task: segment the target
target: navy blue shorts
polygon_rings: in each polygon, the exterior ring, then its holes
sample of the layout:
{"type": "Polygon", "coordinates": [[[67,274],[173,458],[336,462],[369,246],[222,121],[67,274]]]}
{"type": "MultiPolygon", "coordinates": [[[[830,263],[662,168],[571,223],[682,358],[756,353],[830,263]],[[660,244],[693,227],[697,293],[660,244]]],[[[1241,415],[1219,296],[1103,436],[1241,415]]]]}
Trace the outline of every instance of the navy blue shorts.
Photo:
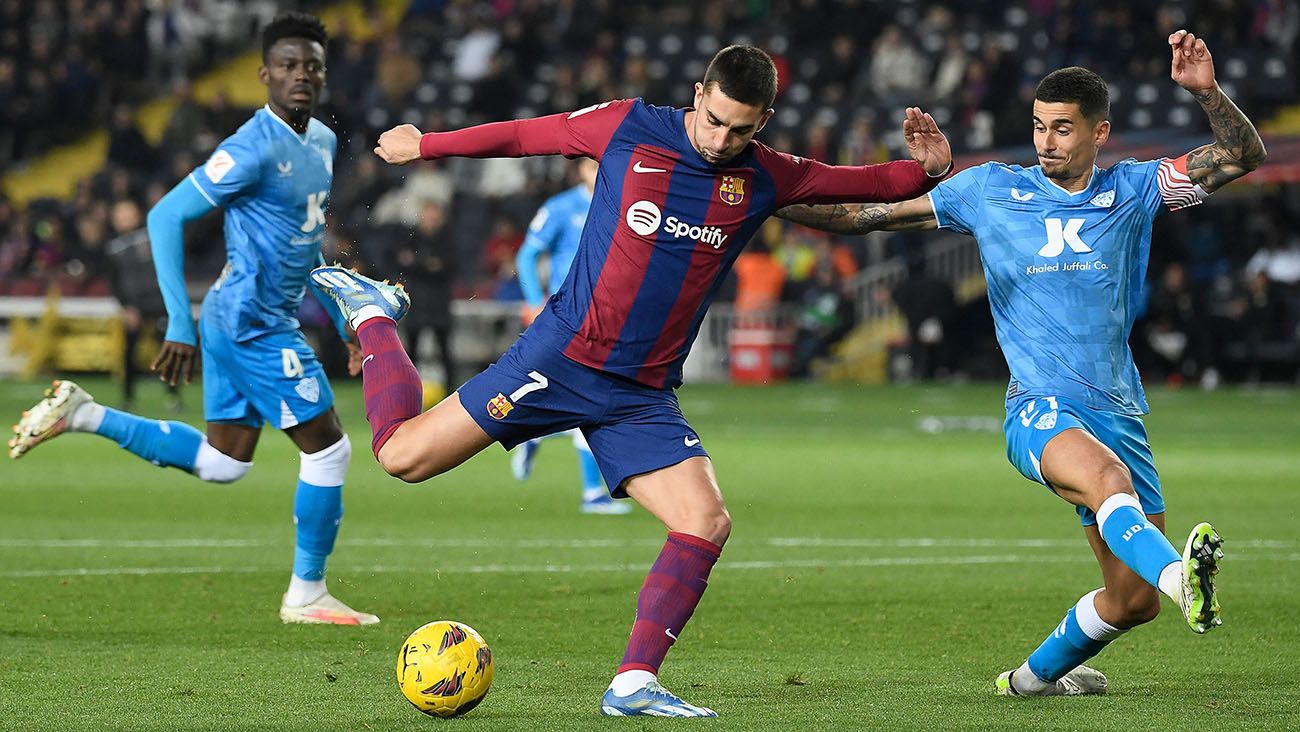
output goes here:
{"type": "MultiPolygon", "coordinates": [[[[1130,471],[1134,488],[1145,515],[1164,513],[1165,507],[1159,479],[1142,420],[1138,417],[1097,410],[1065,397],[1027,395],[1008,403],[1004,432],[1007,442],[1008,460],[1027,478],[1047,486],[1038,465],[1046,444],[1063,430],[1075,428],[1084,430],[1113,451],[1130,471]]],[[[1078,506],[1076,510],[1084,526],[1096,525],[1097,517],[1089,508],[1078,506]]]]}
{"type": "Polygon", "coordinates": [[[653,388],[576,363],[524,333],[499,360],[461,386],[458,391],[463,407],[487,434],[510,450],[526,440],[579,427],[587,440],[613,497],[626,497],[623,484],[628,478],[680,463],[689,457],[708,455],[682,413],[674,391],[653,388]]]}

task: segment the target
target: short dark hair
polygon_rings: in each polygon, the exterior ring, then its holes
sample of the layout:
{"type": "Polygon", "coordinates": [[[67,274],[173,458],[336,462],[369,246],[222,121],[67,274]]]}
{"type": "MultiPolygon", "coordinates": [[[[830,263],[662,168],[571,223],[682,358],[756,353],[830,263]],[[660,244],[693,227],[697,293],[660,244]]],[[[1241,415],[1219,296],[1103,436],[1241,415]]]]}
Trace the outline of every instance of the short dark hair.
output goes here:
{"type": "Polygon", "coordinates": [[[301,38],[320,43],[323,48],[328,44],[328,35],[323,24],[317,17],[297,11],[291,11],[277,15],[262,31],[262,58],[265,62],[273,45],[280,40],[288,38],[301,38]]]}
{"type": "Polygon", "coordinates": [[[1109,118],[1109,94],[1106,82],[1096,73],[1083,67],[1073,66],[1053,71],[1041,80],[1036,90],[1035,99],[1045,102],[1077,103],[1081,114],[1087,119],[1094,122],[1109,118]]]}
{"type": "Polygon", "coordinates": [[[732,45],[719,51],[711,61],[705,73],[703,84],[706,92],[710,84],[716,84],[720,91],[728,97],[744,104],[770,108],[776,96],[778,85],[777,72],[774,62],[766,52],[754,46],[732,45]]]}

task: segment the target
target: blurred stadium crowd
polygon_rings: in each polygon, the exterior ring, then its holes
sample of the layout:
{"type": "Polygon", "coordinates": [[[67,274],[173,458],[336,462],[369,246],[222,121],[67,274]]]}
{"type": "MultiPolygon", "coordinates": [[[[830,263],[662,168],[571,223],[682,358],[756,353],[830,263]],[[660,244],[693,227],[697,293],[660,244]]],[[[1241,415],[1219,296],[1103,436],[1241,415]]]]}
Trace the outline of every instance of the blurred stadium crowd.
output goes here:
{"type": "MultiPolygon", "coordinates": [[[[712,53],[729,42],[752,42],[772,52],[783,79],[776,117],[759,138],[775,147],[830,162],[859,165],[904,156],[897,121],[903,106],[921,104],[935,115],[966,162],[1029,143],[1028,108],[1042,73],[1075,63],[1096,69],[1111,82],[1116,132],[1167,130],[1211,139],[1200,108],[1168,79],[1167,34],[1184,25],[1208,36],[1225,89],[1258,124],[1295,102],[1300,3],[1290,0],[932,2],[789,0],[658,2],[603,0],[413,0],[398,24],[386,23],[377,5],[365,4],[366,27],[331,26],[327,97],[317,114],[340,134],[327,251],[363,268],[422,281],[430,297],[518,298],[513,257],[537,204],[569,183],[562,159],[460,161],[388,169],[369,152],[380,131],[408,121],[427,131],[570,110],[614,98],[642,96],[653,103],[685,106],[712,53]]],[[[36,199],[19,206],[0,195],[0,295],[39,295],[54,281],[67,294],[116,295],[159,309],[140,227],[144,212],[249,116],[223,95],[199,102],[189,82],[250,46],[260,26],[282,9],[319,10],[323,3],[216,0],[0,0],[0,160],[6,176],[20,175],[29,161],[100,126],[110,131],[106,164],[65,199],[36,199]],[[135,119],[137,107],[162,93],[179,100],[160,140],[146,139],[135,119]]],[[[1147,309],[1133,340],[1146,371],[1171,379],[1259,378],[1268,363],[1294,375],[1300,304],[1300,187],[1280,185],[1236,191],[1188,215],[1162,217],[1155,232],[1147,309]]],[[[929,238],[878,235],[835,242],[773,223],[741,272],[740,301],[815,303],[817,292],[840,292],[859,269],[928,245],[929,238]]],[[[224,262],[218,214],[194,224],[187,238],[187,272],[200,293],[224,262]]],[[[958,330],[959,307],[941,294],[920,298],[958,330]]],[[[963,354],[951,347],[936,354],[934,373],[962,370],[963,354]]],[[[830,308],[836,334],[852,319],[852,306],[830,308]]]]}

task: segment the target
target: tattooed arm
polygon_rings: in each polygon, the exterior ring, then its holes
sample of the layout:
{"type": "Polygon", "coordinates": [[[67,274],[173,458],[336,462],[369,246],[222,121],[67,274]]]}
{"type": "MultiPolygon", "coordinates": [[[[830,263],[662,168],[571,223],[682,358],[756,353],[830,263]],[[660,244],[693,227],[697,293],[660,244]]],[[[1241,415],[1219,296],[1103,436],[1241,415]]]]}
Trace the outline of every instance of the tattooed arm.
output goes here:
{"type": "Polygon", "coordinates": [[[1206,193],[1210,193],[1257,168],[1265,159],[1266,153],[1262,140],[1250,121],[1217,85],[1212,58],[1204,41],[1181,29],[1168,37],[1172,52],[1171,78],[1190,92],[1206,112],[1216,141],[1187,153],[1185,158],[1186,172],[1192,183],[1199,184],[1206,193]]]}
{"type": "Polygon", "coordinates": [[[932,230],[938,227],[933,206],[928,195],[906,201],[894,203],[814,205],[791,205],[778,210],[775,215],[780,218],[812,228],[839,234],[863,234],[873,231],[932,230]]]}

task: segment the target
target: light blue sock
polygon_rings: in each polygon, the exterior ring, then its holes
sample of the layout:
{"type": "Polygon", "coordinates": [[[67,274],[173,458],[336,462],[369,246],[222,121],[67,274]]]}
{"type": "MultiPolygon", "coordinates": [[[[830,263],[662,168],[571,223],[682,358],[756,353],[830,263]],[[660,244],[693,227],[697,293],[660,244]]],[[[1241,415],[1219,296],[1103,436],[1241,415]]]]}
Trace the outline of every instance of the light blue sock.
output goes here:
{"type": "Polygon", "coordinates": [[[1125,630],[1114,627],[1102,619],[1096,610],[1095,597],[1103,590],[1097,589],[1084,596],[1068,611],[1066,616],[1053,633],[1030,655],[1025,665],[1035,678],[1022,677],[1024,666],[1017,670],[1013,680],[1023,692],[1034,690],[1026,687],[1059,680],[1073,669],[1101,651],[1108,643],[1123,634],[1125,630]]]}
{"type": "Polygon", "coordinates": [[[317,486],[300,480],[295,494],[294,515],[296,526],[296,538],[293,574],[302,579],[312,581],[324,580],[326,561],[334,546],[343,512],[342,497],[342,486],[317,486]]]}
{"type": "Polygon", "coordinates": [[[1156,526],[1147,520],[1137,499],[1129,494],[1115,494],[1106,499],[1097,511],[1099,530],[1111,552],[1144,580],[1158,589],[1161,571],[1172,562],[1180,561],[1180,555],[1156,526]]]}
{"type": "Polygon", "coordinates": [[[580,467],[581,476],[583,488],[587,490],[598,489],[603,488],[602,476],[598,464],[591,451],[577,448],[578,459],[580,467]]]}
{"type": "Polygon", "coordinates": [[[95,432],[116,441],[122,448],[158,466],[179,468],[193,474],[197,455],[203,440],[203,434],[190,425],[180,422],[149,419],[110,408],[105,407],[102,420],[95,432]]]}

